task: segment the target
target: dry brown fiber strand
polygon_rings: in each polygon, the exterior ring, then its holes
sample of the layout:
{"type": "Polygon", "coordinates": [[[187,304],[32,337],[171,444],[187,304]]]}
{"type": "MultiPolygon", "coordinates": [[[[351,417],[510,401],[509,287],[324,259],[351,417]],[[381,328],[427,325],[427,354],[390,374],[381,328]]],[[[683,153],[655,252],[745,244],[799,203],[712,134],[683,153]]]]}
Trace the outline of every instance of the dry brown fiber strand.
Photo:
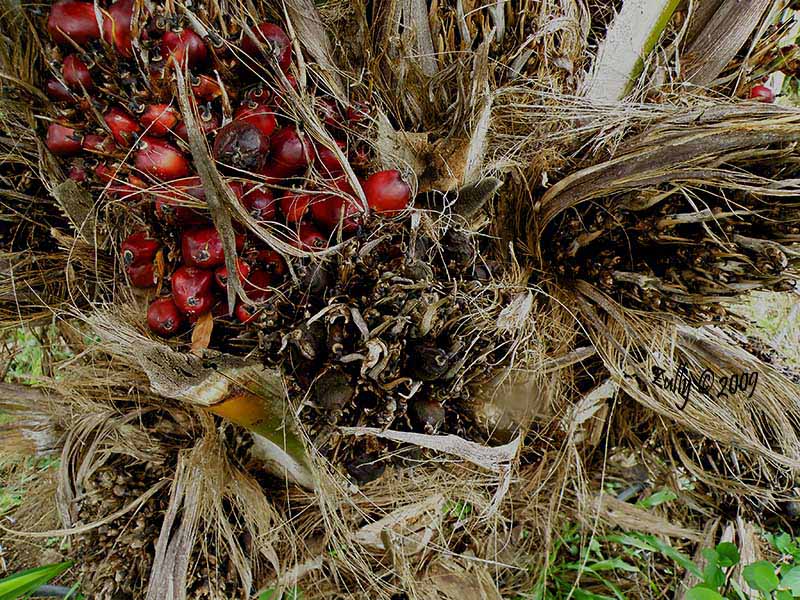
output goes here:
{"type": "MultiPolygon", "coordinates": [[[[651,423],[682,462],[709,488],[776,501],[789,490],[779,487],[799,461],[797,383],[742,348],[739,340],[712,328],[690,329],[669,313],[632,311],[588,281],[568,286],[545,279],[527,295],[517,296],[508,310],[482,317],[484,327],[524,328],[512,371],[494,396],[520,411],[531,432],[498,511],[493,503],[504,478],[436,453],[410,469],[393,469],[355,494],[341,474],[317,456],[313,466],[320,490],[313,494],[275,484],[241,466],[241,432],[187,406],[153,395],[146,372],[124,352],[87,343],[77,309],[90,314],[114,283],[114,267],[85,227],[77,233],[69,227],[87,214],[62,200],[67,219],[49,201],[36,203],[40,237],[49,239],[51,225],[58,230],[51,248],[9,246],[23,258],[21,275],[3,270],[3,320],[13,327],[28,320],[43,322],[54,308],[78,357],[65,364],[41,385],[50,396],[19,399],[29,414],[31,400],[58,438],[63,463],[54,500],[61,518],[44,525],[22,511],[17,529],[58,530],[76,525],[76,499],[89,488],[103,501],[99,507],[82,506],[102,541],[123,546],[94,581],[97,598],[120,587],[135,597],[205,597],[229,597],[275,579],[290,586],[296,577],[306,597],[388,597],[401,590],[413,597],[456,597],[478,589],[482,598],[527,591],[532,583],[522,568],[500,552],[521,522],[547,541],[564,518],[597,514],[596,481],[590,476],[603,462],[592,449],[603,446],[605,424],[616,423],[615,403],[634,399],[631,419],[651,423]],[[651,385],[651,366],[678,364],[682,359],[694,370],[714,369],[720,376],[744,365],[763,375],[752,398],[714,399],[695,393],[683,411],[681,395],[651,385]],[[738,449],[752,470],[746,481],[723,461],[719,472],[693,463],[684,446],[696,437],[738,449]],[[140,500],[167,515],[159,533],[140,531],[133,518],[140,500]],[[477,517],[453,532],[455,518],[436,503],[445,498],[470,503],[477,517]],[[580,361],[588,361],[599,378],[611,380],[610,394],[591,394],[580,361]],[[137,536],[120,537],[126,523],[142,535],[157,535],[155,571],[137,536]],[[368,538],[370,523],[398,514],[403,518],[383,536],[368,538]],[[148,468],[138,472],[147,489],[114,476],[138,463],[148,468]],[[116,532],[98,520],[121,511],[116,532]],[[589,344],[592,351],[571,356],[576,346],[589,344]]],[[[468,11],[463,23],[458,8],[441,2],[430,35],[438,65],[426,60],[427,36],[408,38],[396,56],[375,53],[374,78],[385,110],[410,133],[420,134],[411,146],[449,166],[463,163],[442,149],[450,145],[483,155],[484,168],[507,170],[529,187],[505,187],[490,208],[501,215],[521,214],[522,241],[509,258],[511,288],[524,284],[531,270],[553,267],[536,262],[539,237],[553,214],[547,210],[631,190],[645,198],[666,182],[675,194],[693,185],[779,197],[791,195],[794,183],[784,175],[761,177],[750,166],[768,146],[787,164],[793,164],[796,109],[728,106],[708,110],[717,100],[679,94],[663,97],[663,103],[592,108],[576,97],[574,73],[586,63],[586,19],[601,31],[610,17],[607,10],[593,12],[578,3],[539,2],[517,10],[507,2],[504,42],[468,53],[500,19],[490,6],[468,11]],[[693,150],[681,136],[687,128],[703,142],[691,152],[663,158],[665,140],[693,150]],[[513,62],[523,55],[524,76],[512,79],[492,61],[513,62]],[[485,139],[481,135],[487,87],[494,103],[485,139]],[[549,171],[560,182],[545,193],[537,183],[549,171]],[[541,220],[530,210],[537,199],[546,209],[541,220]],[[489,56],[498,87],[480,57],[489,56]],[[680,102],[696,107],[689,115],[680,102]],[[562,56],[547,55],[558,45],[562,56]],[[456,126],[466,118],[470,128],[456,126]]],[[[45,152],[41,159],[29,107],[9,97],[4,128],[25,134],[13,157],[24,170],[36,165],[44,183],[42,190],[11,169],[14,191],[45,199],[63,177],[45,152]]],[[[36,69],[26,43],[5,50],[4,71],[31,84],[36,69]]],[[[653,532],[670,530],[676,538],[698,539],[699,533],[677,523],[647,523],[653,532]]],[[[335,23],[359,14],[360,8],[331,5],[322,12],[335,23]]],[[[641,520],[601,509],[602,519],[642,527],[641,520]]],[[[407,22],[422,24],[415,4],[402,9],[407,22]]],[[[318,39],[317,46],[305,50],[324,68],[318,39]]],[[[381,35],[357,45],[383,48],[381,35]]],[[[502,237],[510,235],[501,219],[491,225],[502,237]]],[[[533,562],[544,559],[545,546],[530,550],[533,562]]],[[[247,14],[249,7],[236,3],[226,14],[247,14]]],[[[6,30],[30,39],[31,30],[25,26],[6,30]]],[[[120,291],[116,310],[129,299],[120,291]]],[[[21,198],[5,194],[10,207],[21,198]]],[[[360,48],[347,48],[351,60],[360,48]]]]}

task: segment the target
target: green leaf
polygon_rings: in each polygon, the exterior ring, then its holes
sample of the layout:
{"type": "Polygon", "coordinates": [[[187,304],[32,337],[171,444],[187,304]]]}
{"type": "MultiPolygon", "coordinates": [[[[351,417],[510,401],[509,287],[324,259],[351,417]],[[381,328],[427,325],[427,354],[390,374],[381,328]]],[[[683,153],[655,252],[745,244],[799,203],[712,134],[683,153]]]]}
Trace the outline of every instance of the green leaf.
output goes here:
{"type": "Polygon", "coordinates": [[[678,496],[672,490],[666,489],[662,489],[637,502],[636,505],[639,508],[647,509],[655,507],[661,504],[675,500],[678,496]]]}
{"type": "Polygon", "coordinates": [[[639,572],[638,568],[618,557],[587,564],[585,568],[592,571],[598,572],[602,571],[615,570],[617,569],[628,572],[639,572]]]}
{"type": "Polygon", "coordinates": [[[704,587],[697,586],[687,591],[685,596],[685,600],[725,600],[717,591],[704,587]]]}
{"type": "Polygon", "coordinates": [[[793,596],[800,596],[800,566],[795,566],[785,573],[781,579],[779,587],[784,590],[789,590],[793,596]]]}
{"type": "Polygon", "coordinates": [[[792,600],[795,596],[790,592],[786,590],[778,590],[775,594],[775,600],[792,600]]]}
{"type": "Polygon", "coordinates": [[[27,570],[17,573],[0,580],[0,600],[14,600],[22,597],[30,592],[56,578],[72,566],[72,561],[65,562],[48,565],[27,570]]]}
{"type": "Polygon", "coordinates": [[[719,566],[720,562],[720,558],[718,553],[715,549],[705,548],[700,552],[709,565],[719,566]]]}
{"type": "Polygon", "coordinates": [[[735,565],[740,561],[740,557],[737,546],[730,542],[722,542],[716,546],[716,552],[719,557],[719,566],[727,568],[735,565]]]}
{"type": "Polygon", "coordinates": [[[779,583],[778,579],[774,572],[776,568],[770,561],[758,561],[746,566],[743,570],[743,575],[749,586],[762,592],[768,595],[778,587],[779,583]]]}
{"type": "Polygon", "coordinates": [[[720,567],[715,564],[710,563],[704,568],[703,575],[704,582],[710,589],[717,589],[724,585],[725,581],[725,574],[720,567]]]}

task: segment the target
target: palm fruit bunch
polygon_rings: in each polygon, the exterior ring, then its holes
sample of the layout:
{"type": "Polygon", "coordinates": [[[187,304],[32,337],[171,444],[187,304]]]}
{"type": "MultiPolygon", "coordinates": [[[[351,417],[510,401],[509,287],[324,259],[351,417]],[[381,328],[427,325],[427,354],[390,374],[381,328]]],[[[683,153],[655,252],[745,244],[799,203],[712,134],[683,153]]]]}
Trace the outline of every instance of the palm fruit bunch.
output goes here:
{"type": "MultiPolygon", "coordinates": [[[[169,279],[171,293],[152,302],[146,320],[154,333],[169,337],[218,305],[228,282],[222,242],[206,208],[204,186],[192,163],[187,127],[176,98],[175,70],[187,69],[193,111],[230,188],[244,208],[257,222],[286,224],[287,238],[302,250],[324,249],[339,228],[347,236],[357,232],[367,214],[346,177],[340,157],[350,157],[350,166],[363,175],[370,158],[362,147],[348,141],[347,128],[368,116],[362,106],[341,107],[324,94],[314,98],[314,106],[341,151],[340,155],[313,141],[283,108],[282,88],[298,85],[291,72],[292,50],[289,37],[279,25],[261,22],[229,41],[203,29],[204,36],[192,29],[197,20],[168,14],[161,5],[151,14],[135,14],[133,0],[119,0],[96,12],[92,2],[69,0],[52,5],[46,25],[53,42],[51,72],[43,88],[57,107],[58,116],[48,124],[44,143],[53,154],[65,159],[69,177],[101,195],[108,195],[135,208],[145,226],[122,241],[122,259],[131,285],[138,288],[160,287],[167,272],[157,270],[157,253],[174,241],[180,245],[168,255],[175,259],[169,279]],[[272,66],[270,81],[254,74],[254,62],[272,66]]],[[[252,301],[264,300],[286,270],[281,256],[241,233],[237,237],[239,275],[252,301]]],[[[410,203],[411,189],[396,170],[376,172],[362,181],[367,201],[374,212],[396,214],[410,203]]],[[[233,312],[243,323],[254,317],[254,304],[238,304],[233,312]]]]}
{"type": "MultiPolygon", "coordinates": [[[[54,3],[45,21],[52,41],[50,75],[44,85],[57,113],[46,127],[45,144],[62,161],[69,178],[92,192],[94,198],[123,206],[138,224],[120,240],[121,263],[131,286],[151,297],[145,320],[154,335],[179,341],[202,320],[214,322],[210,347],[218,351],[248,353],[259,348],[266,363],[283,367],[301,395],[311,389],[314,399],[303,412],[325,440],[332,424],[389,425],[426,431],[467,428],[456,407],[470,398],[462,376],[465,365],[478,370],[469,379],[480,379],[504,341],[477,340],[466,317],[494,275],[480,255],[476,236],[451,224],[442,227],[411,225],[412,186],[398,169],[377,170],[369,147],[370,105],[364,102],[340,103],[317,88],[303,95],[339,152],[311,138],[289,104],[298,101],[294,64],[290,39],[278,23],[259,22],[225,38],[202,27],[192,13],[174,15],[158,4],[151,13],[137,11],[133,0],[119,0],[107,6],[76,0],[54,3]],[[234,220],[236,261],[226,261],[223,241],[206,202],[207,189],[189,137],[200,130],[217,170],[245,213],[289,245],[270,245],[246,223],[234,220]],[[244,294],[230,307],[228,289],[233,263],[244,294]],[[192,131],[187,130],[186,98],[194,116],[192,131]]],[[[497,292],[484,294],[496,303],[497,292]]]]}

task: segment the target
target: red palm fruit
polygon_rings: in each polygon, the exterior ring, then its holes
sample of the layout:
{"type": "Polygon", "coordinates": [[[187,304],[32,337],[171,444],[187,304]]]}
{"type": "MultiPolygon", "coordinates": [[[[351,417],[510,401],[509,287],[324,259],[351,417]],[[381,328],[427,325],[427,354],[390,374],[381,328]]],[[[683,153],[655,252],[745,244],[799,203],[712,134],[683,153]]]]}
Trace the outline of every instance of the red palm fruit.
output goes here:
{"type": "Polygon", "coordinates": [[[158,193],[155,204],[155,211],[158,218],[171,224],[184,226],[205,224],[208,219],[199,212],[189,206],[184,205],[189,201],[195,200],[205,203],[205,192],[200,178],[196,176],[172,181],[168,189],[158,193]]]}
{"type": "Polygon", "coordinates": [[[309,208],[314,201],[314,196],[301,192],[295,192],[291,191],[284,194],[280,201],[281,210],[287,222],[294,223],[301,221],[305,214],[308,212],[309,208]]]}
{"type": "Polygon", "coordinates": [[[759,102],[768,103],[774,103],[775,99],[775,94],[773,90],[768,87],[764,85],[756,85],[751,88],[750,93],[750,99],[758,100],[759,102]]]}
{"type": "Polygon", "coordinates": [[[133,266],[153,261],[160,246],[159,241],[150,237],[146,231],[140,231],[130,235],[122,242],[121,247],[123,262],[126,266],[133,266]]]}
{"type": "Polygon", "coordinates": [[[259,221],[268,221],[273,220],[276,214],[277,203],[271,191],[264,187],[257,187],[249,184],[244,192],[239,195],[243,205],[253,218],[259,221]]]}
{"type": "Polygon", "coordinates": [[[150,329],[155,333],[163,337],[168,337],[177,333],[183,324],[184,319],[172,297],[167,297],[154,300],[148,308],[147,315],[147,322],[150,329]]]}
{"type": "Polygon", "coordinates": [[[322,195],[311,207],[312,215],[316,223],[331,231],[335,230],[341,223],[343,232],[349,233],[358,230],[362,210],[356,200],[352,197],[335,195],[322,195]]]}
{"type": "Polygon", "coordinates": [[[245,92],[243,102],[254,102],[260,105],[267,105],[272,101],[273,97],[272,91],[263,85],[259,83],[257,86],[245,92]]]}
{"type": "Polygon", "coordinates": [[[342,123],[342,117],[335,102],[327,98],[318,97],[314,99],[314,104],[315,112],[323,123],[330,127],[339,127],[342,123]]]}
{"type": "Polygon", "coordinates": [[[207,101],[214,100],[222,95],[222,90],[217,80],[210,76],[202,74],[198,76],[192,76],[190,82],[191,88],[195,97],[207,101]]]}
{"type": "Polygon", "coordinates": [[[153,262],[151,262],[138,265],[130,265],[125,268],[127,274],[133,287],[142,288],[146,288],[154,286],[156,283],[156,276],[153,262]]]}
{"type": "Polygon", "coordinates": [[[118,0],[109,7],[106,15],[103,21],[103,28],[102,37],[107,43],[112,44],[118,53],[122,56],[128,58],[132,56],[132,32],[133,0],[118,0]]]}
{"type": "Polygon", "coordinates": [[[88,91],[92,90],[94,86],[93,79],[88,67],[82,59],[77,54],[72,54],[65,57],[62,66],[62,75],[65,83],[71,88],[79,92],[82,86],[88,91]]]}
{"type": "Polygon", "coordinates": [[[73,180],[79,183],[84,182],[87,178],[87,174],[85,169],[82,165],[78,164],[72,164],[68,172],[68,177],[73,180]]]}
{"type": "Polygon", "coordinates": [[[258,171],[258,174],[261,175],[265,183],[272,184],[277,184],[288,178],[293,174],[285,167],[270,160],[266,162],[263,168],[258,171]]]}
{"type": "Polygon", "coordinates": [[[111,167],[102,161],[95,166],[93,171],[96,178],[103,183],[109,183],[115,180],[118,174],[119,167],[111,167]]]}
{"type": "Polygon", "coordinates": [[[49,98],[56,102],[74,101],[75,97],[71,91],[60,81],[54,78],[49,78],[45,84],[45,91],[49,98]]]}
{"type": "Polygon", "coordinates": [[[116,144],[111,136],[106,136],[94,134],[88,134],[83,137],[82,147],[85,151],[102,154],[108,154],[113,153],[116,148],[116,144]]]}
{"type": "Polygon", "coordinates": [[[262,50],[275,58],[281,70],[287,71],[291,63],[291,41],[282,28],[272,23],[261,23],[252,29],[252,32],[258,41],[257,43],[247,32],[243,32],[242,45],[242,50],[252,58],[257,60],[261,55],[262,50]]]}
{"type": "Polygon", "coordinates": [[[179,113],[172,106],[165,104],[151,104],[146,107],[143,113],[140,117],[140,123],[145,130],[147,134],[159,137],[164,137],[175,128],[179,120],[179,113]]]}
{"type": "Polygon", "coordinates": [[[347,121],[351,124],[355,124],[360,123],[369,117],[370,109],[369,105],[364,102],[357,101],[347,108],[346,115],[347,121]]]}
{"type": "Polygon", "coordinates": [[[214,298],[212,294],[213,272],[188,266],[180,266],[171,276],[172,295],[175,303],[180,311],[187,315],[196,316],[204,313],[211,309],[214,303],[214,298]]]}
{"type": "Polygon", "coordinates": [[[234,313],[236,317],[241,323],[245,324],[253,320],[257,315],[259,311],[255,306],[250,305],[242,303],[237,303],[234,313]]]}
{"type": "Polygon", "coordinates": [[[375,211],[389,216],[399,213],[408,206],[411,196],[411,188],[402,178],[400,172],[396,170],[383,170],[370,175],[363,184],[363,188],[369,207],[375,211]]]}
{"type": "Polygon", "coordinates": [[[144,137],[140,142],[138,149],[134,156],[134,165],[141,172],[161,180],[171,180],[187,176],[190,172],[190,165],[183,153],[166,141],[151,137],[144,137]]]}
{"type": "Polygon", "coordinates": [[[273,135],[271,139],[271,150],[272,156],[276,165],[284,169],[289,173],[294,173],[304,168],[314,156],[314,149],[313,144],[307,136],[298,133],[293,126],[286,126],[273,135]]]}
{"type": "MultiPolygon", "coordinates": [[[[223,265],[214,270],[214,274],[215,280],[220,289],[227,290],[228,272],[227,267],[223,265]]],[[[240,281],[244,281],[250,273],[250,266],[245,262],[237,258],[236,263],[240,281]]]]}
{"type": "MultiPolygon", "coordinates": [[[[220,124],[218,117],[213,112],[210,108],[201,106],[200,109],[199,117],[196,121],[203,134],[207,135],[215,131],[219,128],[220,124]]],[[[185,121],[180,121],[176,126],[173,131],[176,136],[183,141],[188,144],[189,142],[187,129],[185,121]]]]}
{"type": "Polygon", "coordinates": [[[171,31],[165,32],[161,40],[161,52],[165,60],[170,59],[182,68],[184,64],[184,61],[188,61],[188,67],[192,68],[203,65],[208,60],[208,49],[205,43],[201,37],[193,31],[189,29],[183,29],[177,32],[171,31]]]}
{"type": "Polygon", "coordinates": [[[70,44],[70,40],[81,47],[89,42],[100,37],[98,22],[93,3],[68,0],[54,4],[51,8],[47,24],[48,32],[55,43],[66,45],[70,44]]]}
{"type": "Polygon", "coordinates": [[[285,274],[287,270],[287,266],[285,261],[279,253],[270,249],[264,249],[255,253],[255,260],[259,262],[267,273],[274,276],[281,276],[285,274]]]}
{"type": "Polygon", "coordinates": [[[319,250],[327,247],[328,243],[327,239],[313,224],[307,223],[300,223],[298,231],[298,240],[297,247],[301,249],[310,251],[319,250]]]}
{"type": "Polygon", "coordinates": [[[254,125],[266,136],[271,136],[277,126],[277,121],[274,113],[268,107],[252,102],[248,102],[239,107],[234,114],[234,119],[250,123],[254,125]]]}
{"type": "MultiPolygon", "coordinates": [[[[337,155],[328,148],[321,145],[316,145],[316,151],[315,164],[317,168],[324,177],[332,178],[340,175],[344,172],[342,164],[337,155]]],[[[335,140],[336,144],[343,153],[346,152],[346,145],[343,141],[335,140]]]]}
{"type": "Polygon", "coordinates": [[[77,154],[81,148],[81,136],[72,128],[55,123],[51,123],[48,128],[46,138],[46,147],[54,154],[60,156],[69,156],[77,154]]]}
{"type": "Polygon", "coordinates": [[[244,289],[249,299],[257,302],[265,300],[272,295],[272,289],[270,288],[272,281],[270,274],[262,270],[252,270],[244,281],[244,289]]]}
{"type": "Polygon", "coordinates": [[[213,147],[214,158],[222,164],[246,171],[257,171],[263,167],[269,152],[270,144],[269,137],[265,136],[257,126],[247,122],[235,120],[218,131],[213,147]]]}
{"type": "Polygon", "coordinates": [[[224,252],[222,242],[218,232],[213,226],[184,232],[181,239],[183,261],[187,266],[203,268],[214,268],[224,263],[224,252]]]}
{"type": "Polygon", "coordinates": [[[141,130],[138,123],[134,117],[124,110],[118,107],[111,107],[103,116],[104,120],[115,140],[120,146],[130,146],[136,136],[141,130]]]}

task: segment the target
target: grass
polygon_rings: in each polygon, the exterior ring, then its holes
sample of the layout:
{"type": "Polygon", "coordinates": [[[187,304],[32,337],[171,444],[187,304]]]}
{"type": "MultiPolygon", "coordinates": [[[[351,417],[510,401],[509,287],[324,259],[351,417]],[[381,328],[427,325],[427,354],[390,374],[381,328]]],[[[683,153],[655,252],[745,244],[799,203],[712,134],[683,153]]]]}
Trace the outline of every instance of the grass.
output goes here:
{"type": "Polygon", "coordinates": [[[748,333],[768,340],[794,364],[800,366],[800,295],[792,293],[776,293],[758,292],[753,294],[748,302],[736,306],[736,312],[748,319],[751,325],[748,333]]]}

